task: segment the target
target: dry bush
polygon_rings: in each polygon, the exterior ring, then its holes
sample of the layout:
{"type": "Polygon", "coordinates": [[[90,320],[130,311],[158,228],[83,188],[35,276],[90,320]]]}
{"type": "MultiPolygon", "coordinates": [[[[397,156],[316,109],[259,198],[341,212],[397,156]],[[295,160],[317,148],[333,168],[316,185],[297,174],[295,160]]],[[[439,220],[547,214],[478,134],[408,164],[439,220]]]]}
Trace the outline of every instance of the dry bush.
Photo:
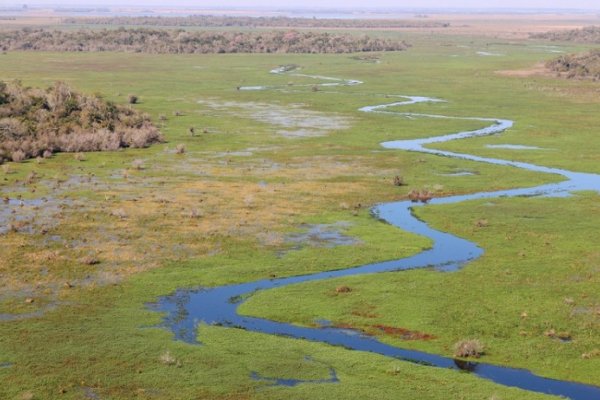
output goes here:
{"type": "Polygon", "coordinates": [[[344,285],[336,287],[335,292],[338,293],[348,293],[352,292],[352,289],[350,287],[344,285]]]}
{"type": "Polygon", "coordinates": [[[128,96],[128,103],[131,104],[137,104],[139,100],[138,96],[131,94],[129,95],[128,96]]]}
{"type": "Polygon", "coordinates": [[[83,257],[79,260],[81,264],[87,265],[96,265],[100,263],[100,260],[94,255],[88,255],[83,257]]]}
{"type": "Polygon", "coordinates": [[[433,197],[433,195],[430,191],[426,190],[416,190],[412,189],[408,194],[408,198],[413,202],[421,202],[426,203],[430,201],[433,197]]]}
{"type": "Polygon", "coordinates": [[[192,219],[196,219],[202,217],[202,213],[197,209],[191,209],[187,215],[192,219]]]}
{"type": "Polygon", "coordinates": [[[19,161],[29,158],[43,157],[48,159],[55,152],[66,152],[111,151],[126,147],[142,148],[163,141],[162,136],[158,130],[150,121],[150,117],[129,107],[120,106],[104,100],[98,96],[89,96],[76,93],[65,84],[59,82],[46,90],[31,88],[25,88],[18,82],[7,84],[0,81],[0,164],[3,159],[19,161]]]}
{"type": "Polygon", "coordinates": [[[247,53],[349,53],[375,51],[398,51],[405,50],[410,46],[402,40],[349,34],[313,31],[279,30],[254,32],[250,31],[239,32],[231,31],[194,31],[147,29],[143,28],[66,31],[38,29],[28,29],[3,32],[2,44],[7,50],[30,51],[111,51],[168,54],[247,53]]]}
{"type": "Polygon", "coordinates": [[[470,357],[477,358],[481,357],[484,353],[485,348],[483,344],[479,340],[475,339],[468,339],[466,340],[462,340],[458,342],[454,345],[454,355],[457,357],[467,358],[470,357]]]}
{"type": "Polygon", "coordinates": [[[176,146],[175,153],[178,154],[184,154],[186,151],[185,145],[183,144],[179,144],[176,146]]]}
{"type": "Polygon", "coordinates": [[[143,170],[145,166],[144,165],[144,161],[140,159],[134,159],[131,164],[133,169],[139,170],[143,170]]]}
{"type": "Polygon", "coordinates": [[[111,216],[114,216],[120,219],[126,219],[128,216],[125,210],[120,208],[121,209],[116,209],[111,212],[111,216]]]}
{"type": "Polygon", "coordinates": [[[17,150],[13,152],[12,153],[11,157],[13,162],[21,162],[25,160],[26,158],[26,153],[21,150],[17,150]]]}
{"type": "Polygon", "coordinates": [[[582,359],[591,359],[600,357],[600,349],[595,349],[589,352],[581,354],[582,359]]]}
{"type": "Polygon", "coordinates": [[[555,59],[549,61],[545,64],[549,69],[555,72],[560,76],[572,79],[590,79],[595,81],[600,80],[600,50],[594,50],[581,54],[577,54],[563,55],[555,59]]]}
{"type": "Polygon", "coordinates": [[[396,175],[393,180],[393,184],[396,186],[401,186],[405,185],[405,182],[403,177],[398,175],[396,175]]]}
{"type": "Polygon", "coordinates": [[[177,26],[186,27],[194,26],[199,27],[267,27],[279,28],[283,27],[306,28],[352,28],[356,29],[367,28],[443,28],[451,26],[448,22],[429,20],[374,19],[309,18],[276,16],[258,18],[249,16],[192,15],[183,17],[162,16],[114,17],[87,17],[83,20],[75,17],[63,19],[63,23],[80,25],[84,20],[85,24],[128,26],[146,26],[173,27],[177,26]]]}
{"type": "Polygon", "coordinates": [[[166,351],[159,357],[159,361],[164,364],[170,366],[182,367],[181,366],[181,362],[174,357],[170,352],[171,351],[166,351]]]}

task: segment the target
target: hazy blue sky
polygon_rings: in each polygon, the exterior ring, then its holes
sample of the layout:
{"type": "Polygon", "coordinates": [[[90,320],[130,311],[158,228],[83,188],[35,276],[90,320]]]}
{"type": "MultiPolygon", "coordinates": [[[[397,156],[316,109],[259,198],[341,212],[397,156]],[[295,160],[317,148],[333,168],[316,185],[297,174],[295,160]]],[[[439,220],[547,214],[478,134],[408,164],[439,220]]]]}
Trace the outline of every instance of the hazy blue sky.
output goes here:
{"type": "Polygon", "coordinates": [[[550,0],[453,0],[446,1],[440,0],[319,0],[285,0],[281,1],[267,0],[174,0],[170,1],[158,0],[132,0],[121,2],[113,0],[106,1],[98,0],[0,0],[0,5],[7,4],[54,5],[58,4],[83,6],[90,5],[142,5],[171,7],[175,6],[214,7],[250,7],[254,6],[265,7],[269,6],[273,8],[306,7],[332,8],[365,7],[371,8],[382,7],[405,8],[532,8],[554,9],[565,8],[600,9],[600,0],[570,0],[566,1],[550,0]]]}

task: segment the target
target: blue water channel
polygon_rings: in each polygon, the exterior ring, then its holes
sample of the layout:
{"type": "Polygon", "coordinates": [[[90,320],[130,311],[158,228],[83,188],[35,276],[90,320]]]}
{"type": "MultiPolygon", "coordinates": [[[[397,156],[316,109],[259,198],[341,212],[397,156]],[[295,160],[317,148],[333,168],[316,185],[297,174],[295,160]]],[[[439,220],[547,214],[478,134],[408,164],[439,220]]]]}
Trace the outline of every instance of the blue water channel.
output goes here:
{"type": "MultiPolygon", "coordinates": [[[[305,327],[238,314],[238,307],[256,292],[297,284],[350,276],[425,268],[434,268],[444,271],[455,271],[483,254],[483,250],[470,241],[434,229],[413,215],[413,209],[427,205],[408,200],[377,205],[371,210],[374,217],[405,231],[424,236],[432,240],[434,246],[415,255],[401,259],[306,275],[264,280],[204,289],[181,289],[170,295],[159,299],[151,308],[165,314],[164,325],[174,333],[174,339],[192,344],[197,344],[197,329],[199,324],[216,325],[328,344],[358,351],[365,351],[427,366],[465,371],[502,385],[578,400],[600,399],[600,387],[573,382],[556,380],[542,377],[525,370],[476,362],[470,362],[414,350],[409,350],[383,343],[376,338],[352,331],[330,327],[305,327]]],[[[417,103],[438,103],[444,100],[415,96],[399,96],[406,100],[386,104],[363,107],[358,111],[413,118],[457,119],[481,121],[488,126],[480,129],[420,139],[389,141],[381,144],[384,148],[423,153],[517,168],[543,173],[561,175],[566,179],[561,182],[532,187],[445,197],[432,199],[427,203],[432,205],[456,203],[472,200],[524,196],[564,197],[573,191],[600,191],[600,175],[574,172],[526,163],[430,149],[425,145],[461,139],[498,134],[512,127],[514,121],[491,118],[467,118],[398,112],[389,109],[417,103]]],[[[353,86],[362,82],[330,78],[323,85],[353,86]]],[[[318,382],[338,382],[333,370],[331,379],[318,382]]],[[[300,381],[281,381],[283,385],[292,386],[300,381]]],[[[270,378],[275,384],[279,381],[275,378],[270,378]]],[[[271,73],[284,73],[274,69],[271,73]]],[[[324,79],[320,75],[313,79],[324,79]]]]}

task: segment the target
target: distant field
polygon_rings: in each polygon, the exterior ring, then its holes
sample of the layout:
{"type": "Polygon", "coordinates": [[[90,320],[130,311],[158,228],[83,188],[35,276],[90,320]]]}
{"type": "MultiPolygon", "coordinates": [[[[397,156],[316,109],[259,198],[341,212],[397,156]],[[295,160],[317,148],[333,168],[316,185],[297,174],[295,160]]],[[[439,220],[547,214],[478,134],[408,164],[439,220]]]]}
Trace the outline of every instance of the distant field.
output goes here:
{"type": "MultiPolygon", "coordinates": [[[[20,79],[26,85],[46,87],[59,79],[85,93],[101,93],[105,98],[124,105],[130,93],[140,97],[135,108],[149,113],[168,141],[149,148],[87,154],[83,160],[63,153],[46,160],[4,164],[0,172],[0,369],[1,399],[367,399],[547,399],[554,398],[496,385],[473,376],[311,342],[203,324],[199,329],[200,347],[174,341],[170,332],[157,326],[162,318],[146,305],[180,288],[207,287],[344,268],[416,254],[430,245],[429,241],[381,223],[368,212],[373,205],[406,198],[412,189],[426,189],[438,196],[531,186],[558,181],[560,177],[461,160],[383,149],[378,143],[395,139],[423,137],[483,127],[481,121],[418,119],[360,113],[359,107],[398,101],[394,95],[431,96],[448,102],[405,106],[407,112],[514,119],[514,128],[500,135],[445,143],[438,148],[600,174],[599,103],[600,82],[560,80],[550,75],[507,76],[496,72],[528,69],[559,54],[587,50],[587,46],[519,39],[532,31],[587,25],[596,18],[580,16],[536,18],[452,16],[451,36],[434,31],[377,31],[378,35],[406,40],[414,46],[405,52],[378,53],[375,59],[349,55],[162,55],[115,53],[10,52],[0,55],[0,80],[20,79]],[[359,86],[314,88],[315,78],[269,74],[270,69],[296,63],[302,73],[365,81],[359,86]],[[338,383],[305,383],[292,387],[274,386],[251,375],[313,381],[327,378],[335,369],[338,383]],[[309,238],[314,227],[334,232],[342,241],[309,238]],[[257,85],[275,87],[266,91],[243,91],[236,88],[257,85]],[[506,144],[539,147],[522,150],[501,147],[506,144]],[[394,186],[394,176],[401,176],[407,185],[394,186]]],[[[600,386],[600,257],[597,241],[600,212],[597,193],[577,193],[568,199],[512,198],[423,207],[417,215],[435,227],[472,240],[485,250],[485,255],[458,272],[413,271],[309,283],[263,292],[245,302],[243,313],[310,326],[323,319],[360,328],[383,324],[431,334],[432,340],[406,340],[381,334],[382,341],[452,357],[455,342],[475,337],[487,345],[481,361],[527,369],[544,376],[600,386]],[[549,330],[569,334],[570,342],[560,342],[549,330]],[[351,292],[335,291],[346,285],[351,292]]]]}

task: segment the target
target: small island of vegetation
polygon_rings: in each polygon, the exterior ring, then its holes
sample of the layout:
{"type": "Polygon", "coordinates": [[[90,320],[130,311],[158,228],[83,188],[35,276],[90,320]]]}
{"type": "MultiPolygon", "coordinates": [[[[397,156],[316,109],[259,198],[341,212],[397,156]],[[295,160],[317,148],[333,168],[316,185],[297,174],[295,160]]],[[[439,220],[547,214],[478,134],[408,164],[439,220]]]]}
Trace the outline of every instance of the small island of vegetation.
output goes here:
{"type": "Polygon", "coordinates": [[[46,90],[25,87],[19,82],[5,83],[0,81],[0,164],[5,160],[20,161],[34,157],[49,157],[56,152],[78,152],[115,150],[126,147],[142,148],[163,140],[160,132],[151,122],[149,116],[130,107],[118,105],[103,99],[98,95],[86,95],[75,92],[66,83],[58,82],[46,90]]]}

